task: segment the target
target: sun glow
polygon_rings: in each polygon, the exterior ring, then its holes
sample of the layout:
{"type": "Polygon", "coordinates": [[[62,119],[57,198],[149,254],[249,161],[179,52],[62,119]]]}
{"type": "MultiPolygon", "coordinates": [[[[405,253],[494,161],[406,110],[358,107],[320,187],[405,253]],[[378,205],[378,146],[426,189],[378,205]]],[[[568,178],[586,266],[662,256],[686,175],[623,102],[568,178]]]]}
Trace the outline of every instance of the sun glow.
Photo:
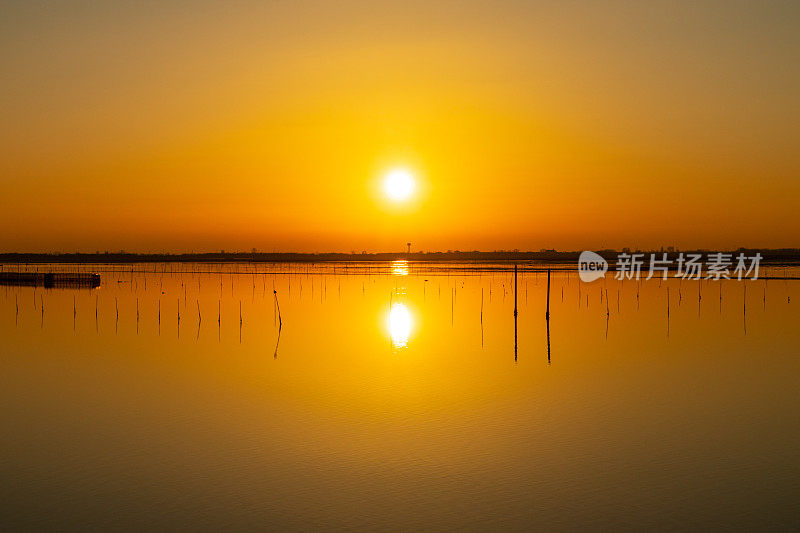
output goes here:
{"type": "Polygon", "coordinates": [[[391,307],[389,315],[389,329],[392,343],[395,348],[403,348],[407,346],[409,336],[411,331],[412,323],[411,313],[406,305],[402,303],[396,302],[391,307]]]}
{"type": "Polygon", "coordinates": [[[412,174],[408,171],[404,169],[396,169],[388,172],[384,179],[384,191],[388,198],[396,202],[401,202],[410,198],[414,193],[416,186],[415,180],[412,174]]]}

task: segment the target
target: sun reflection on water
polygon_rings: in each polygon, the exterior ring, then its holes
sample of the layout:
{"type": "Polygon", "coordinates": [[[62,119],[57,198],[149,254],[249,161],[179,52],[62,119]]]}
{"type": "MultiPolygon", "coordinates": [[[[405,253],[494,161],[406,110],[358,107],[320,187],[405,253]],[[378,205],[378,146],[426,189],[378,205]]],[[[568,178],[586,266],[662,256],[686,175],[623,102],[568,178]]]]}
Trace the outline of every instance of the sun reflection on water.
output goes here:
{"type": "Polygon", "coordinates": [[[412,317],[408,307],[403,303],[397,302],[392,304],[389,314],[388,320],[389,324],[389,330],[393,346],[396,348],[405,348],[407,345],[412,326],[412,317]]]}
{"type": "Polygon", "coordinates": [[[392,262],[392,274],[396,276],[406,276],[409,274],[408,263],[406,260],[397,260],[392,262]]]}

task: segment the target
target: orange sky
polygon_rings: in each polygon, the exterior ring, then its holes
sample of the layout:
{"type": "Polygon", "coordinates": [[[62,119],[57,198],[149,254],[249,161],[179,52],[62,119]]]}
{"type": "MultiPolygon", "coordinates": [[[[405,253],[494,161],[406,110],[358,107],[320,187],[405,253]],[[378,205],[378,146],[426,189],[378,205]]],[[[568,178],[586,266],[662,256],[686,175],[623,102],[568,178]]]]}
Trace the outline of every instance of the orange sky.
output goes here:
{"type": "Polygon", "coordinates": [[[415,250],[665,247],[800,247],[800,33],[800,8],[790,2],[551,2],[162,2],[108,2],[9,3],[0,19],[0,103],[1,251],[188,251],[256,249],[286,251],[400,250],[410,240],[415,250]],[[418,177],[418,193],[409,203],[393,205],[381,194],[380,179],[392,168],[407,168],[418,177]]]}

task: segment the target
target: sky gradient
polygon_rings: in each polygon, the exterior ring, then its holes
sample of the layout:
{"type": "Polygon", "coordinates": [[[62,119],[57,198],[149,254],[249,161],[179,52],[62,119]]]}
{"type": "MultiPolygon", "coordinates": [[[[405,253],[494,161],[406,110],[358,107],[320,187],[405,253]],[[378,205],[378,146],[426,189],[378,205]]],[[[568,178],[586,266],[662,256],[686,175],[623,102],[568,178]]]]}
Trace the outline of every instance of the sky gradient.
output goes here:
{"type": "Polygon", "coordinates": [[[403,250],[410,240],[414,250],[568,249],[677,246],[684,248],[800,247],[800,8],[793,2],[296,2],[12,2],[5,2],[0,19],[0,109],[1,251],[200,251],[229,250],[298,251],[403,250]],[[414,173],[418,191],[408,203],[392,204],[381,194],[380,178],[397,167],[414,173]]]}

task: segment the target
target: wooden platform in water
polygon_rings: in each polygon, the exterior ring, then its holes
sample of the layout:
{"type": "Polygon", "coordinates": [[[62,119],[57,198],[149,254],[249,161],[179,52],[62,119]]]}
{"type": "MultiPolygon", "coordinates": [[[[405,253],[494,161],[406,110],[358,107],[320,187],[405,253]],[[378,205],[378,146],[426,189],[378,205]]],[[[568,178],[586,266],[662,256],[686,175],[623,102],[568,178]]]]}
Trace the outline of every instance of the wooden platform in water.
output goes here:
{"type": "Polygon", "coordinates": [[[93,273],[42,273],[0,272],[0,285],[31,286],[49,288],[95,288],[100,286],[101,279],[99,274],[93,273]]]}

